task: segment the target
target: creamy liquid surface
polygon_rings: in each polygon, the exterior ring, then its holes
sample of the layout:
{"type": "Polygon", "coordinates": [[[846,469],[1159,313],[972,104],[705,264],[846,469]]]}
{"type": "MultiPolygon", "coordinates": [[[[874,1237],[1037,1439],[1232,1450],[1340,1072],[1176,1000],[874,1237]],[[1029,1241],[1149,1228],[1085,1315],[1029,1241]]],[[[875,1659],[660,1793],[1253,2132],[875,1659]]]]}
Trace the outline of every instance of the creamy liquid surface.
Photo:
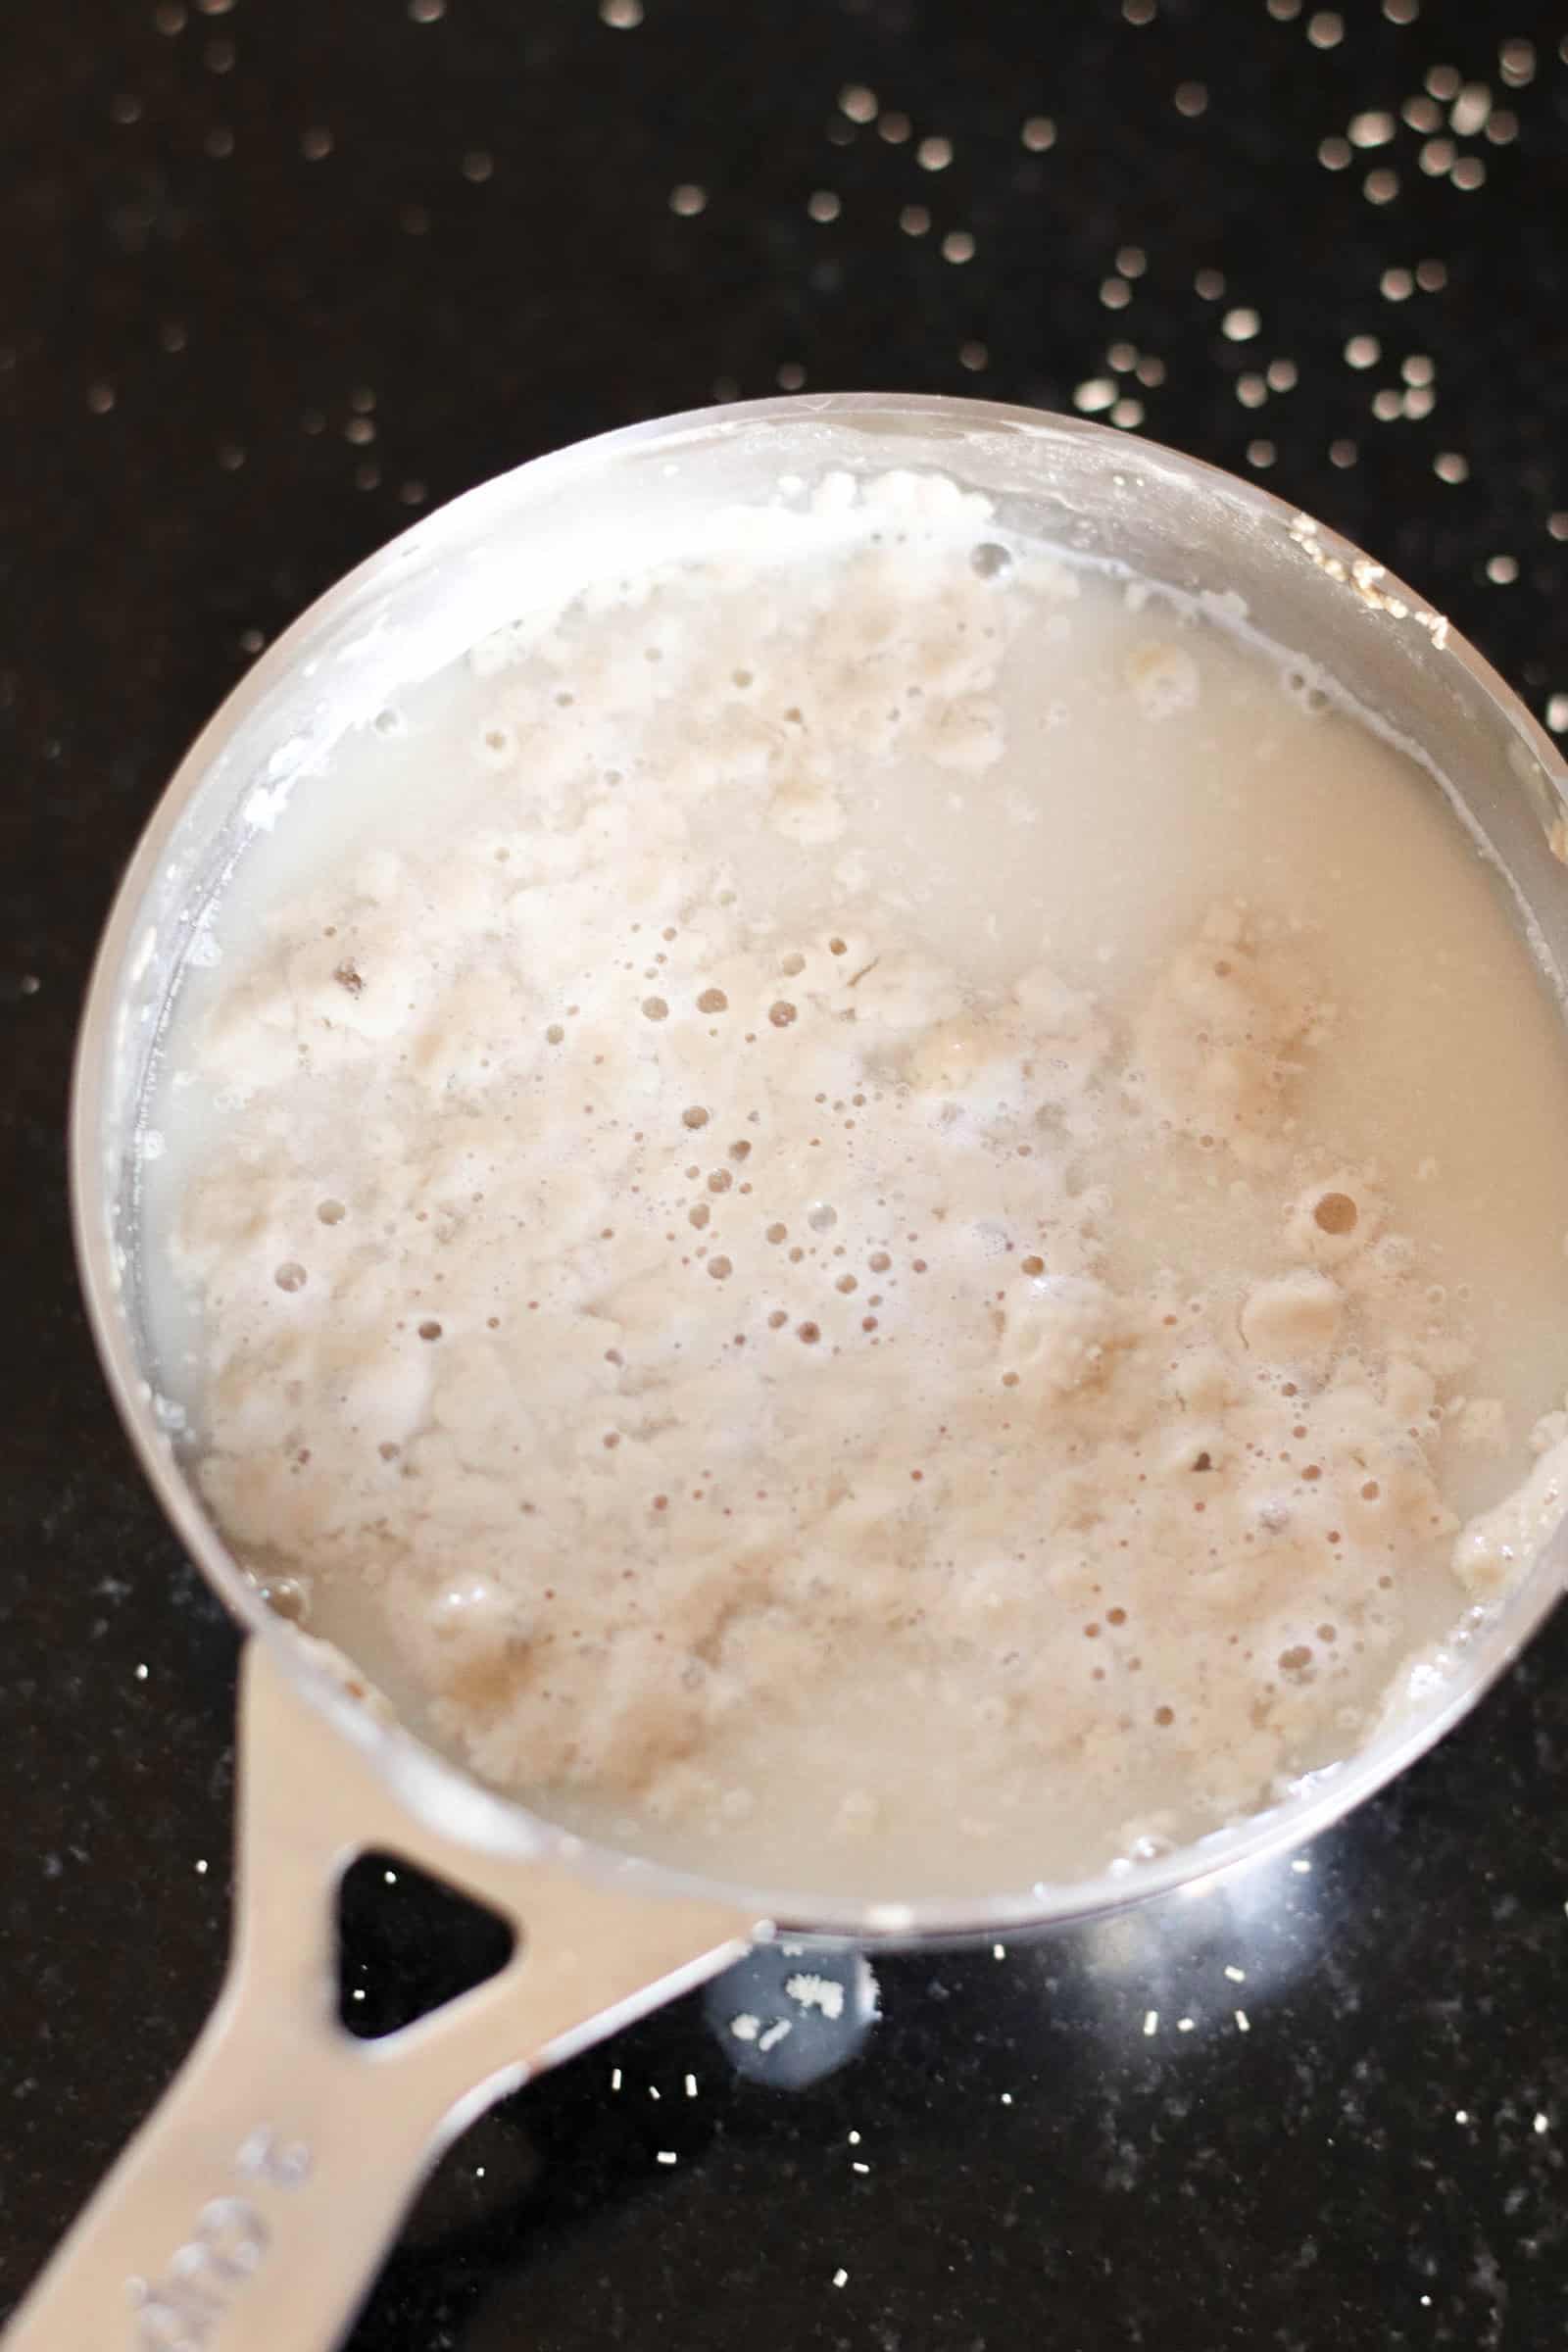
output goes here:
{"type": "Polygon", "coordinates": [[[353,735],[240,863],[170,1027],[145,1168],[154,1312],[213,1512],[259,1578],[465,1765],[580,1830],[712,1873],[834,1892],[970,1891],[1086,1874],[1242,1816],[1359,1743],[1410,1658],[1508,1583],[1557,1510],[1568,1308],[1568,1067],[1560,1017],[1498,883],[1431,779],[1276,659],[1146,588],[1078,568],[999,530],[985,502],[934,477],[893,473],[859,486],[830,474],[732,545],[504,633],[353,735]]]}

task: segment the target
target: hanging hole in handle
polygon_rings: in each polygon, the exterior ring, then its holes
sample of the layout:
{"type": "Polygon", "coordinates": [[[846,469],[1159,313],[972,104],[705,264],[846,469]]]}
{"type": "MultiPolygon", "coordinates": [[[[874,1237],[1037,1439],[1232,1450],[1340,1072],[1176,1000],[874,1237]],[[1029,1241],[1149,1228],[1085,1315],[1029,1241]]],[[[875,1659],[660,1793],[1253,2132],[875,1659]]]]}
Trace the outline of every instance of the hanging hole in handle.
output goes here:
{"type": "Polygon", "coordinates": [[[340,1881],[336,1908],[339,2021],[358,2039],[378,2039],[417,2022],[498,1975],[511,1961],[518,1941],[513,1927],[495,1911],[393,1852],[376,1850],[359,1856],[340,1881]]]}

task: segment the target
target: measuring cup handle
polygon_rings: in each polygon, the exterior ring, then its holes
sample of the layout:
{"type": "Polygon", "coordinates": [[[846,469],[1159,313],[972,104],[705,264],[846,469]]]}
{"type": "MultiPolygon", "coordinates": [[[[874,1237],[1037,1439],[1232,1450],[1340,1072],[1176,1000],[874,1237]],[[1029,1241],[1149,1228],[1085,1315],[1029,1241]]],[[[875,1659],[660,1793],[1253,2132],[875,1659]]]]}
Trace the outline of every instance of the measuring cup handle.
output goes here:
{"type": "Polygon", "coordinates": [[[220,2000],[190,2058],[21,2306],[3,2339],[4,2352],[324,2352],[341,2340],[413,2192],[437,2154],[484,2107],[526,2078],[716,1971],[745,1948],[750,1923],[728,1909],[596,1886],[551,1862],[500,1860],[447,1842],[403,1809],[372,1768],[291,1685],[267,1642],[252,1642],[244,1669],[238,1837],[238,1910],[231,1967],[220,2000]],[[337,1882],[349,1860],[368,1846],[387,1846],[479,1895],[513,1922],[518,1946],[498,1976],[408,2027],[373,2042],[357,2039],[338,2023],[334,1916],[337,1882]]]}
{"type": "Polygon", "coordinates": [[[404,2084],[401,2058],[382,2063],[322,2017],[281,2016],[270,1990],[237,1970],[188,2062],[60,2249],[6,2336],[6,2352],[102,2352],[122,2345],[143,2352],[261,2352],[261,2347],[325,2347],[339,2341],[421,2172],[466,2116],[521,2077],[521,2067],[503,2068],[464,2100],[463,2069],[423,2067],[417,2086],[404,2084]]]}

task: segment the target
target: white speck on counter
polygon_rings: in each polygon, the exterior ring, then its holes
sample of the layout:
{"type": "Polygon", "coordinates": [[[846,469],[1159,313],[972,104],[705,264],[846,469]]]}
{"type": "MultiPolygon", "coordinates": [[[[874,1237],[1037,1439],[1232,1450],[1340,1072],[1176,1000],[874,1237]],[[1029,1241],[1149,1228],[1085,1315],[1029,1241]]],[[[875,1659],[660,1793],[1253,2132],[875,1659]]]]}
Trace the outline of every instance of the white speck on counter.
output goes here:
{"type": "Polygon", "coordinates": [[[742,2012],[730,2020],[729,2030],[733,2037],[740,2041],[750,2043],[758,2040],[760,2030],[760,2022],[754,2014],[742,2012]]]}
{"type": "Polygon", "coordinates": [[[853,2160],[851,2170],[859,2175],[868,2175],[870,2170],[869,2165],[860,2160],[853,2160]]]}
{"type": "Polygon", "coordinates": [[[1073,396],[1074,406],[1086,413],[1096,413],[1111,406],[1117,396],[1116,386],[1110,378],[1099,377],[1087,380],[1076,387],[1073,396]]]}
{"type": "Polygon", "coordinates": [[[622,2070],[617,2066],[612,2070],[610,2085],[612,2091],[616,2093],[620,2090],[622,2082],[622,2070]]]}
{"type": "Polygon", "coordinates": [[[849,2274],[842,2266],[833,2276],[832,2284],[837,2288],[842,2288],[847,2282],[849,2274]]]}
{"type": "Polygon", "coordinates": [[[1157,2032],[1159,2017],[1157,2010],[1152,2009],[1146,2011],[1143,2023],[1143,2033],[1146,2037],[1152,2037],[1157,2032]]]}
{"type": "Polygon", "coordinates": [[[1291,1866],[1293,1872],[1298,1875],[1309,1875],[1312,1867],[1309,1859],[1299,1857],[1293,1860],[1291,1866]]]}
{"type": "Polygon", "coordinates": [[[649,2094],[652,2100],[658,2101],[661,2097],[661,2094],[657,2086],[649,2084],[649,2094]]]}
{"type": "Polygon", "coordinates": [[[851,2130],[847,2136],[849,2145],[859,2145],[861,2136],[858,2130],[851,2130]]]}
{"type": "Polygon", "coordinates": [[[1004,2092],[1001,2094],[1001,2104],[1010,2106],[1013,2102],[1011,2092],[1004,2092]]]}
{"type": "Polygon", "coordinates": [[[793,2030],[790,2021],[781,2019],[776,2021],[757,2037],[757,2046],[760,2052],[767,2053],[786,2037],[793,2030]]]}
{"type": "Polygon", "coordinates": [[[1460,2108],[1455,2111],[1454,2121],[1457,2125],[1464,2126],[1470,2121],[1468,2110],[1460,2108]]]}
{"type": "Polygon", "coordinates": [[[194,1866],[197,1875],[206,1875],[209,1868],[207,1859],[197,1859],[194,1866]]]}
{"type": "Polygon", "coordinates": [[[1521,87],[1529,83],[1536,73],[1537,57],[1535,46],[1529,39],[1513,38],[1503,42],[1499,49],[1499,68],[1502,78],[1510,87],[1521,87]]]}
{"type": "Polygon", "coordinates": [[[665,2166],[673,2166],[679,2161],[676,2152],[672,2151],[662,2150],[657,2152],[656,2161],[660,2164],[665,2166]]]}
{"type": "Polygon", "coordinates": [[[844,2009],[844,1986],[835,1980],[808,1973],[799,1973],[786,1980],[785,1993],[800,2006],[807,2009],[819,2009],[828,2022],[835,2022],[842,2017],[844,2009]]]}
{"type": "Polygon", "coordinates": [[[1243,2034],[1250,2033],[1250,2019],[1245,2011],[1239,2008],[1234,2013],[1236,2026],[1239,2032],[1243,2034]]]}
{"type": "Polygon", "coordinates": [[[1224,1974],[1229,1981],[1238,1984],[1246,1983],[1246,1972],[1233,1964],[1229,1964],[1225,1967],[1224,1974]]]}
{"type": "Polygon", "coordinates": [[[144,1663],[139,1663],[135,1669],[135,1679],[140,1682],[145,1682],[149,1676],[149,1667],[144,1663]]]}
{"type": "Polygon", "coordinates": [[[1534,2131],[1539,2135],[1544,2135],[1549,2131],[1549,2120],[1544,2112],[1538,2112],[1534,2119],[1534,2131]]]}
{"type": "Polygon", "coordinates": [[[1194,2031],[1196,2022],[1191,2016],[1185,2016],[1177,2021],[1177,2032],[1185,2034],[1194,2031]]]}
{"type": "Polygon", "coordinates": [[[695,2099],[699,2094],[699,2088],[696,2077],[692,2073],[687,2073],[684,2079],[685,2093],[688,2098],[695,2099]]]}
{"type": "Polygon", "coordinates": [[[1005,1958],[1005,1945],[1000,1942],[993,1945],[993,1958],[1000,1962],[1005,1958]]]}

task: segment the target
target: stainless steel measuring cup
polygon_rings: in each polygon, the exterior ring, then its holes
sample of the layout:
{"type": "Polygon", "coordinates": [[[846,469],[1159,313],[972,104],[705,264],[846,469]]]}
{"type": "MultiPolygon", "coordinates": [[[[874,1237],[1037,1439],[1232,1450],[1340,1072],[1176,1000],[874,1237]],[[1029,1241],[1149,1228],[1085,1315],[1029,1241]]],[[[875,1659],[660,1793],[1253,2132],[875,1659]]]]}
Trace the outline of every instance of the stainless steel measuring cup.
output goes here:
{"type": "Polygon", "coordinates": [[[270,1610],[206,1513],[164,1412],[145,1307],[138,1185],[138,1121],[162,1026],[199,917],[285,793],[329,770],[337,737],[520,612],[670,552],[693,515],[768,490],[780,474],[930,466],[989,494],[1006,523],[1245,613],[1259,634],[1311,660],[1446,779],[1506,874],[1559,986],[1568,976],[1568,776],[1550,742],[1495,673],[1420,600],[1357,551],[1258,489],[1178,455],[1089,422],[973,401],[861,395],[765,401],[637,426],[537,462],[481,487],[416,526],[324,596],[257,664],[193,746],[162,800],[122,885],[95,969],[80,1040],[71,1142],[77,1244],[89,1312],[112,1391],[154,1491],[202,1571],[250,1635],[242,1698],[236,1926],[227,1983],[196,2051],[26,2299],[5,2339],[9,2352],[318,2352],[340,2339],[416,2185],[442,2146],[490,2101],[781,1931],[866,1942],[954,1938],[1078,1919],[1203,1881],[1299,1842],[1381,1786],[1463,1714],[1534,1631],[1559,1594],[1566,1545],[1555,1541],[1401,1712],[1354,1755],[1258,1815],[1174,1853],[1084,1881],[899,1902],[710,1883],[590,1845],[467,1777],[379,1711],[270,1610]],[[367,1848],[391,1848],[490,1904],[515,1928],[517,1947],[499,1976],[382,2041],[358,2041],[338,2025],[332,1909],[341,1873],[367,1848]]]}

